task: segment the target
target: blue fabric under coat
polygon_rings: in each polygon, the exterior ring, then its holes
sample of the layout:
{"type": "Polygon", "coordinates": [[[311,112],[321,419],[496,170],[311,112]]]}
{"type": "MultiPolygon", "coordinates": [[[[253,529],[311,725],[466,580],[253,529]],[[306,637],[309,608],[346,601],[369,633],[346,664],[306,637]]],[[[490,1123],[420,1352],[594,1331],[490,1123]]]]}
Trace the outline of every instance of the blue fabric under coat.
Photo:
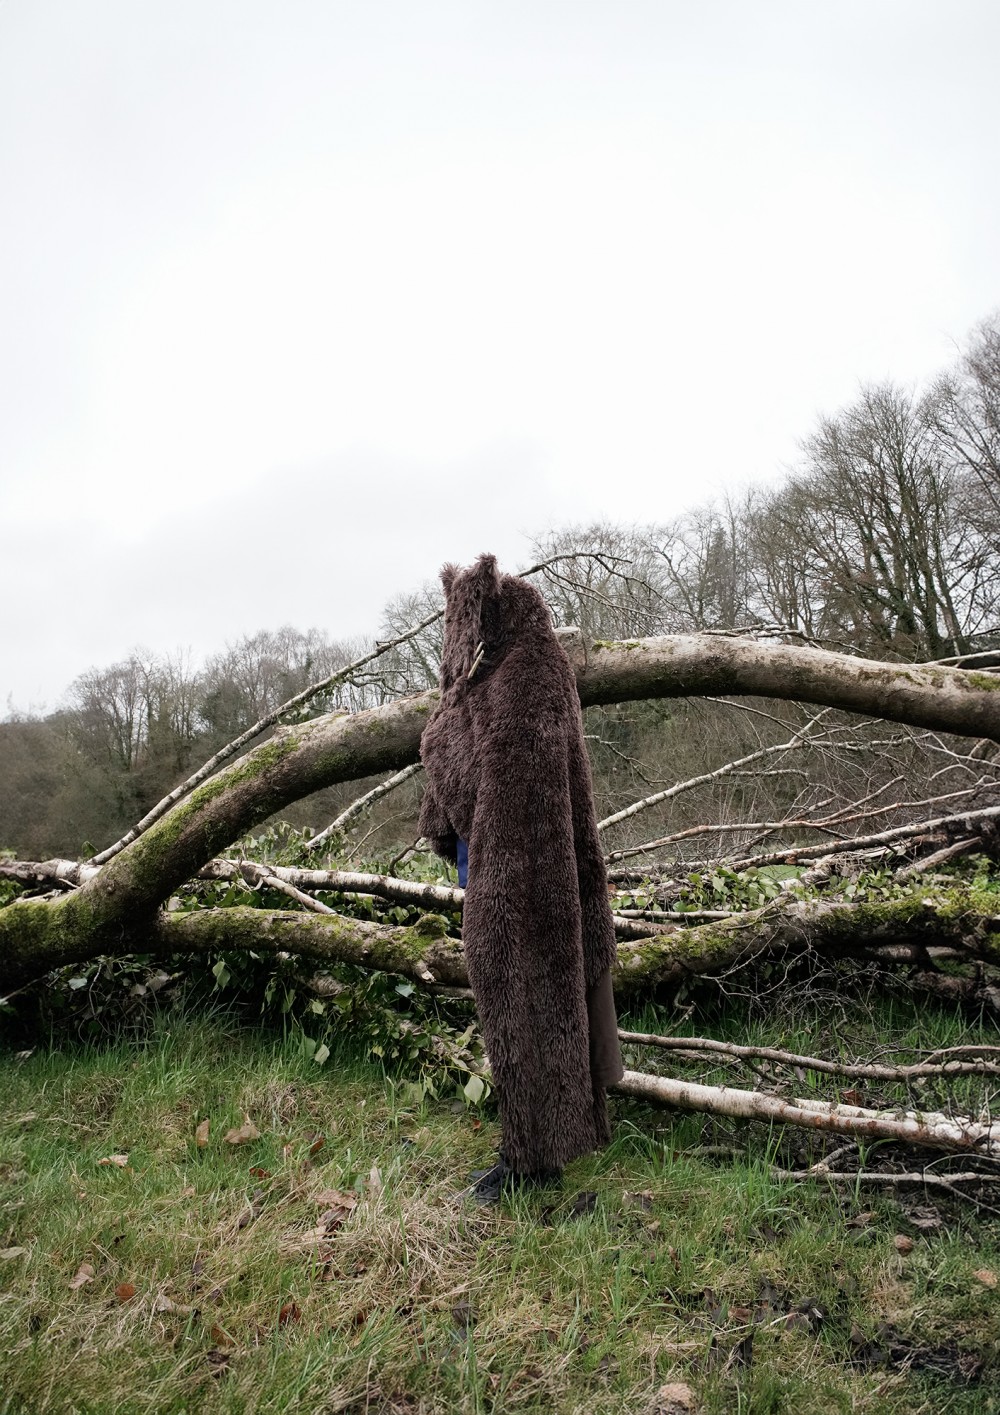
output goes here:
{"type": "Polygon", "coordinates": [[[457,866],[459,887],[464,889],[467,885],[468,871],[468,846],[465,840],[457,838],[457,866]]]}

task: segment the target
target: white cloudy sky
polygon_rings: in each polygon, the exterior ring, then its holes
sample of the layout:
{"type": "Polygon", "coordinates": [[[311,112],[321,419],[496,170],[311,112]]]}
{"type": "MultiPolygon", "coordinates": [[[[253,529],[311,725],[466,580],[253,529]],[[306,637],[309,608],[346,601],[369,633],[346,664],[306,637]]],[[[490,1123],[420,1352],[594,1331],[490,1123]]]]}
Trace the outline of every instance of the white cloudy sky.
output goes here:
{"type": "Polygon", "coordinates": [[[77,672],[121,658],[135,644],[202,655],[244,632],[288,622],[341,636],[374,629],[384,599],[433,576],[440,562],[494,548],[511,568],[527,556],[527,536],[552,524],[602,517],[658,521],[725,487],[779,475],[819,411],[837,408],[867,379],[920,380],[948,361],[969,327],[999,304],[1000,5],[988,0],[208,0],[0,0],[0,705],[52,707],[77,672]]]}

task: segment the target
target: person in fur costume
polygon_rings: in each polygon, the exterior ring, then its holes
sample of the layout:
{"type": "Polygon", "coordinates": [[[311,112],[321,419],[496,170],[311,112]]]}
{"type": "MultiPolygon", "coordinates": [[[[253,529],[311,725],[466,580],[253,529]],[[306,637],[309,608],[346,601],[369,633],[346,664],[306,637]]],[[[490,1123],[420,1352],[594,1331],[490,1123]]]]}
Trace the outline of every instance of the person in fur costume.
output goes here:
{"type": "Polygon", "coordinates": [[[441,575],[446,601],[440,701],[422,734],[421,755],[427,773],[419,827],[436,852],[456,863],[460,845],[467,847],[468,872],[463,919],[464,949],[501,1113],[501,1144],[498,1164],[479,1178],[478,1195],[489,1199],[519,1182],[556,1178],[567,1161],[607,1144],[610,1132],[605,1089],[623,1076],[611,980],[616,947],[575,679],[541,594],[523,579],[499,573],[494,556],[484,555],[467,570],[446,564],[441,575]]]}

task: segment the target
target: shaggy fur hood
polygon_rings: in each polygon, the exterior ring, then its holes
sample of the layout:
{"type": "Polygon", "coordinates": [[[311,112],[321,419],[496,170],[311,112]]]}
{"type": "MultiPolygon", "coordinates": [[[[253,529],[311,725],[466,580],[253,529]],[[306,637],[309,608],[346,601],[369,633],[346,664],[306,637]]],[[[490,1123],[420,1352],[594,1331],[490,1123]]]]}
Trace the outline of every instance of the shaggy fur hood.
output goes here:
{"type": "Polygon", "coordinates": [[[607,1141],[609,1132],[604,1088],[622,1075],[609,971],[615,959],[615,942],[575,679],[543,599],[534,587],[517,577],[500,574],[493,556],[483,556],[466,571],[449,564],[442,572],[446,603],[440,703],[423,734],[421,752],[427,774],[420,829],[438,852],[454,861],[458,836],[469,844],[469,873],[463,920],[463,943],[501,1107],[504,1155],[509,1165],[522,1170],[553,1169],[607,1141]]]}

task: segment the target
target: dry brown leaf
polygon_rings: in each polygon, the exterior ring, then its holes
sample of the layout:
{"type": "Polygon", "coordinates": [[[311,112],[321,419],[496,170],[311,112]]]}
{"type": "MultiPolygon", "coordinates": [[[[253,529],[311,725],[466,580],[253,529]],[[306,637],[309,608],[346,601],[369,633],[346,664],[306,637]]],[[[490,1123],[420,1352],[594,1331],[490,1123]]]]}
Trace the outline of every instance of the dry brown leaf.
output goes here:
{"type": "Polygon", "coordinates": [[[325,1146],[326,1138],[324,1135],[318,1135],[313,1139],[308,1152],[310,1157],[314,1156],[325,1146]]]}
{"type": "Polygon", "coordinates": [[[191,1306],[174,1302],[171,1298],[163,1294],[158,1294],[154,1302],[154,1310],[158,1312],[180,1315],[188,1315],[194,1310],[191,1306]]]}
{"type": "Polygon", "coordinates": [[[974,1271],[973,1276],[978,1282],[991,1289],[998,1287],[998,1278],[996,1273],[992,1270],[986,1268],[974,1271]]]}
{"type": "Polygon", "coordinates": [[[211,1339],[216,1342],[219,1346],[232,1346],[236,1345],[234,1337],[220,1325],[216,1324],[212,1326],[210,1333],[211,1339]]]}
{"type": "Polygon", "coordinates": [[[22,1246],[16,1246],[0,1250],[0,1261],[5,1260],[12,1260],[27,1253],[28,1249],[22,1246]]]}
{"type": "Polygon", "coordinates": [[[191,1198],[195,1196],[196,1192],[195,1186],[191,1185],[185,1187],[182,1193],[182,1197],[187,1198],[191,1198]]]}
{"type": "Polygon", "coordinates": [[[115,1289],[115,1295],[117,1300],[121,1302],[126,1302],[133,1298],[136,1294],[136,1289],[135,1285],[129,1282],[122,1282],[117,1285],[115,1289]]]}
{"type": "Polygon", "coordinates": [[[290,1323],[296,1323],[300,1321],[302,1312],[294,1300],[288,1302],[282,1306],[279,1313],[278,1322],[279,1326],[284,1326],[290,1323]]]}
{"type": "Polygon", "coordinates": [[[943,1221],[937,1209],[932,1206],[913,1208],[907,1215],[912,1224],[923,1232],[933,1230],[943,1226],[943,1221]]]}
{"type": "Polygon", "coordinates": [[[383,1191],[384,1186],[381,1174],[377,1165],[373,1164],[370,1171],[369,1178],[369,1193],[372,1198],[376,1198],[380,1196],[383,1191]]]}
{"type": "Polygon", "coordinates": [[[76,1290],[93,1281],[96,1275],[94,1267],[90,1263],[84,1262],[80,1266],[76,1274],[69,1283],[70,1290],[76,1290]]]}
{"type": "Polygon", "coordinates": [[[685,1415],[696,1410],[695,1397],[690,1386],[682,1382],[675,1382],[663,1386],[657,1391],[650,1415],[685,1415]]]}
{"type": "Polygon", "coordinates": [[[897,1251],[902,1254],[908,1254],[914,1249],[914,1240],[908,1236],[900,1234],[894,1236],[894,1245],[897,1251]]]}
{"type": "Polygon", "coordinates": [[[351,1213],[357,1204],[357,1195],[346,1193],[333,1189],[323,1189],[313,1196],[313,1202],[317,1205],[326,1208],[339,1208],[351,1213]]]}
{"type": "Polygon", "coordinates": [[[209,1142],[210,1132],[210,1119],[206,1118],[197,1125],[195,1132],[195,1140],[197,1148],[203,1148],[207,1146],[209,1142]]]}
{"type": "Polygon", "coordinates": [[[250,1119],[249,1115],[245,1115],[244,1124],[240,1127],[230,1129],[225,1136],[225,1142],[231,1145],[239,1145],[260,1138],[260,1132],[250,1119]]]}
{"type": "Polygon", "coordinates": [[[129,1154],[114,1154],[98,1159],[97,1164],[103,1166],[113,1166],[121,1168],[125,1168],[128,1164],[129,1158],[129,1154]]]}

